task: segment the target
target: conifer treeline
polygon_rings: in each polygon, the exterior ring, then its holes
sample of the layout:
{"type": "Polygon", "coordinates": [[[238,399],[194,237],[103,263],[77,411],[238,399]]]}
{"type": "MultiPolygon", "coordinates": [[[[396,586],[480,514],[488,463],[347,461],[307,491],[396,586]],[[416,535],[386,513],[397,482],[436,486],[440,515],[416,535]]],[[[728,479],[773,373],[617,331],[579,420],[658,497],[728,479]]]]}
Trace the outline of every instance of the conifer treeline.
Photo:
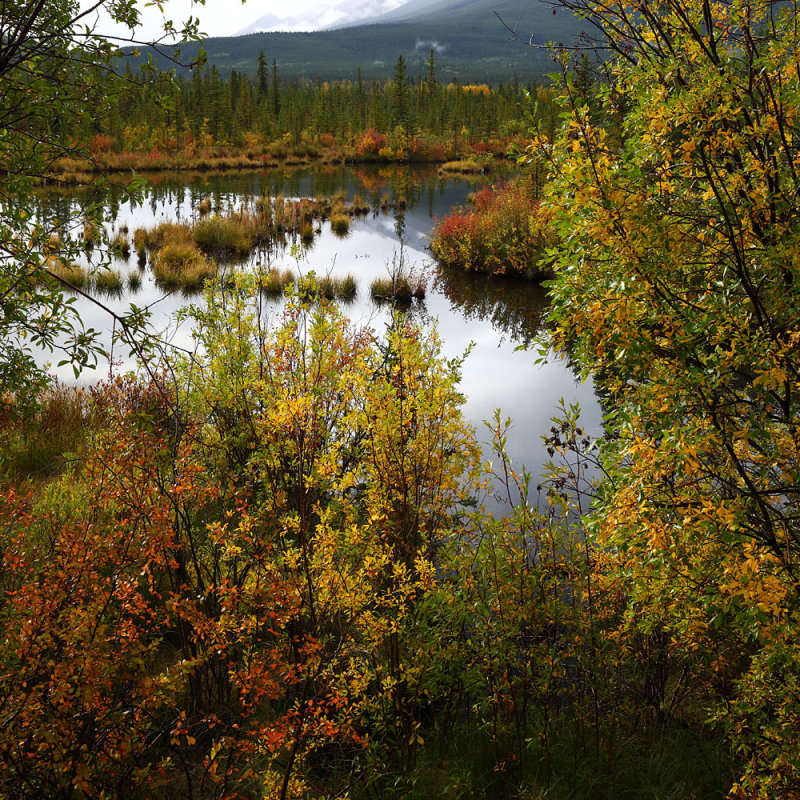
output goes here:
{"type": "Polygon", "coordinates": [[[170,84],[155,93],[146,83],[120,96],[115,111],[94,124],[95,143],[116,150],[179,149],[187,147],[251,147],[270,143],[275,148],[309,145],[350,145],[365,152],[412,147],[415,140],[436,140],[456,151],[461,145],[512,139],[528,127],[524,117],[531,105],[525,94],[530,91],[547,125],[553,127],[555,113],[548,88],[522,85],[516,80],[499,87],[438,83],[433,51],[429,59],[425,76],[409,77],[403,57],[398,58],[391,81],[363,81],[359,72],[351,82],[289,82],[281,80],[279,66],[261,53],[254,76],[234,71],[225,79],[215,67],[195,69],[188,80],[177,75],[170,84]]]}

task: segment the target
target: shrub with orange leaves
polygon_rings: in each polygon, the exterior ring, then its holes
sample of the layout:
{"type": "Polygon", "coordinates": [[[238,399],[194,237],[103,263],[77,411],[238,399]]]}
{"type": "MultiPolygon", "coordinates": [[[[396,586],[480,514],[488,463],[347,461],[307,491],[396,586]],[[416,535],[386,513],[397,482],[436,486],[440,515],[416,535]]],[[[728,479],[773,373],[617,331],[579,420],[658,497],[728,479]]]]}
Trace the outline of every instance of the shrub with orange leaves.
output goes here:
{"type": "Polygon", "coordinates": [[[443,266],[495,274],[516,274],[539,280],[550,276],[550,271],[543,261],[545,248],[553,243],[554,237],[549,221],[549,214],[542,209],[522,180],[482,189],[475,194],[470,209],[458,210],[437,222],[431,237],[431,250],[443,266]]]}
{"type": "Polygon", "coordinates": [[[436,337],[399,318],[384,343],[369,329],[353,329],[333,305],[294,297],[276,329],[261,328],[257,285],[245,278],[223,289],[209,289],[206,308],[194,310],[202,356],[175,364],[169,392],[159,376],[149,381],[125,378],[93,391],[90,403],[94,428],[80,445],[80,457],[34,495],[12,489],[0,496],[0,620],[6,644],[0,656],[0,794],[15,797],[182,796],[222,798],[266,793],[277,798],[331,779],[329,763],[355,762],[366,751],[372,764],[408,764],[414,755],[427,663],[410,655],[409,642],[420,601],[435,587],[435,557],[452,533],[453,511],[471,493],[478,456],[471,431],[460,416],[456,363],[442,360],[436,337]]]}
{"type": "MultiPolygon", "coordinates": [[[[288,588],[269,568],[270,543],[254,535],[246,505],[209,482],[193,458],[192,432],[167,427],[171,408],[154,388],[123,381],[94,392],[93,402],[106,421],[86,445],[79,463],[37,496],[8,491],[0,504],[3,561],[0,577],[4,599],[0,612],[6,645],[0,660],[0,787],[4,796],[89,797],[122,793],[133,797],[161,790],[182,795],[221,797],[240,789],[265,729],[264,710],[285,696],[294,679],[282,652],[283,629],[295,606],[288,588]],[[227,508],[224,539],[216,516],[227,508]]],[[[272,720],[273,736],[285,728],[279,712],[272,720]]]]}

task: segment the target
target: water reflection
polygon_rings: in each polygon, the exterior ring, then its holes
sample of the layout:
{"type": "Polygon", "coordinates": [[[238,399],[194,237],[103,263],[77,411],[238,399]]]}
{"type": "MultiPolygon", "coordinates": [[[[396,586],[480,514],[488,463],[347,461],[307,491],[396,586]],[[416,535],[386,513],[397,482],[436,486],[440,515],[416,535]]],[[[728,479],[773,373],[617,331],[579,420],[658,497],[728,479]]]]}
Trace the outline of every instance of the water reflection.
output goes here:
{"type": "MultiPolygon", "coordinates": [[[[254,254],[244,270],[258,263],[306,276],[310,271],[339,278],[352,273],[358,286],[356,299],[345,308],[355,324],[367,324],[379,332],[391,323],[391,306],[373,302],[369,291],[372,280],[389,276],[401,250],[406,265],[430,277],[425,303],[415,302],[412,313],[438,327],[445,357],[453,358],[472,348],[462,370],[462,390],[466,398],[464,410],[483,442],[491,438],[482,421],[491,419],[496,408],[514,421],[508,449],[515,464],[525,462],[536,476],[547,456],[540,443],[562,399],[583,405],[585,427],[591,432],[601,431],[601,414],[591,382],[579,383],[570,364],[554,355],[546,364],[534,365],[534,354],[516,348],[531,342],[543,324],[547,299],[545,291],[528,283],[438,271],[428,251],[428,238],[436,217],[443,217],[454,205],[463,205],[476,183],[462,176],[442,178],[435,168],[359,167],[333,166],[313,169],[254,171],[244,173],[159,175],[136,203],[121,189],[111,189],[104,200],[112,213],[111,229],[150,227],[167,220],[197,218],[199,204],[209,198],[215,210],[235,209],[268,191],[274,197],[331,196],[343,192],[349,204],[357,193],[369,204],[370,214],[353,218],[346,238],[336,237],[328,222],[319,223],[312,247],[271,247],[254,254]]],[[[189,302],[202,302],[198,296],[184,296],[178,291],[167,293],[157,286],[149,267],[139,272],[135,256],[116,265],[125,276],[137,271],[139,279],[123,296],[104,299],[115,312],[124,314],[130,302],[153,308],[153,321],[177,347],[193,348],[190,330],[174,327],[175,312],[189,302]]],[[[42,214],[65,221],[99,197],[93,190],[81,189],[68,191],[42,191],[42,214]]],[[[87,327],[111,329],[107,314],[81,299],[76,303],[87,327]]],[[[267,301],[268,312],[277,316],[284,303],[282,296],[267,301]]],[[[118,369],[134,366],[117,347],[118,369]]]]}
{"type": "MultiPolygon", "coordinates": [[[[435,165],[387,166],[363,165],[327,165],[310,167],[211,173],[189,171],[156,173],[148,176],[148,184],[139,203],[131,203],[129,208],[149,211],[156,218],[169,208],[173,217],[180,219],[196,214],[199,203],[210,197],[214,213],[223,213],[239,206],[242,197],[268,193],[273,196],[283,194],[289,197],[330,197],[342,191],[349,203],[357,193],[367,198],[374,216],[401,201],[409,210],[421,205],[429,218],[446,214],[452,205],[463,204],[471,188],[487,182],[486,176],[440,176],[435,165]]],[[[114,176],[111,187],[62,187],[50,185],[41,189],[39,194],[42,210],[49,218],[66,223],[71,213],[92,203],[100,202],[105,205],[112,220],[116,219],[129,203],[125,176],[114,176]]]]}
{"type": "Polygon", "coordinates": [[[528,345],[540,331],[544,321],[548,301],[546,289],[529,282],[512,278],[489,278],[488,276],[439,268],[434,286],[450,301],[452,309],[459,312],[466,320],[488,321],[496,331],[513,342],[528,345]]]}

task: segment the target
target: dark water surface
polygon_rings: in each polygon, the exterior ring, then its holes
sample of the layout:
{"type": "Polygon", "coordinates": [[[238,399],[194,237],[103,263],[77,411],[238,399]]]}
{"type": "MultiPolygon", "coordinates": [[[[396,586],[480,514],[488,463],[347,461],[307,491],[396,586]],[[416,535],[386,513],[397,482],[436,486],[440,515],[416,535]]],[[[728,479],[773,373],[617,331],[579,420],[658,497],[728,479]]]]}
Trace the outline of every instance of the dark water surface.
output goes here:
{"type": "MultiPolygon", "coordinates": [[[[552,355],[544,365],[535,365],[536,350],[517,350],[519,345],[530,343],[541,329],[547,302],[545,291],[526,282],[450,273],[438,270],[427,246],[434,219],[465,203],[469,193],[482,184],[465,179],[439,177],[435,168],[317,167],[299,170],[156,177],[140,203],[133,205],[119,192],[107,201],[114,217],[113,231],[127,224],[129,232],[170,219],[188,220],[197,216],[197,204],[210,197],[216,212],[236,208],[248,196],[258,196],[268,188],[273,197],[283,192],[288,197],[330,195],[343,190],[349,200],[359,193],[372,205],[370,214],[353,220],[348,236],[338,238],[324,221],[310,248],[288,246],[260,254],[252,260],[292,269],[299,274],[354,275],[358,285],[358,298],[344,307],[351,320],[368,324],[380,332],[390,321],[390,309],[373,302],[368,291],[373,279],[387,276],[401,256],[406,266],[428,277],[428,293],[423,303],[415,303],[410,312],[437,325],[446,357],[461,355],[472,343],[472,349],[463,367],[462,390],[466,397],[465,412],[483,442],[490,438],[484,424],[498,408],[514,422],[507,444],[515,464],[525,463],[536,476],[547,456],[541,442],[561,399],[581,404],[584,424],[590,432],[601,432],[601,411],[591,382],[580,383],[567,362],[552,355]],[[380,210],[387,195],[390,207],[403,196],[406,210],[380,210]]],[[[124,312],[131,302],[151,308],[153,323],[178,346],[191,346],[190,330],[173,325],[173,314],[188,302],[200,302],[200,295],[166,294],[155,284],[149,268],[138,271],[135,252],[128,261],[118,261],[115,267],[124,275],[140,272],[141,288],[115,297],[104,296],[101,300],[116,311],[124,312]]],[[[87,189],[42,194],[43,214],[64,219],[89,197],[87,189]]],[[[77,304],[85,325],[111,333],[109,317],[101,310],[79,297],[77,304]]],[[[116,370],[126,370],[134,365],[119,348],[113,355],[116,370]]],[[[65,368],[58,376],[68,382],[73,374],[65,368]]],[[[106,374],[108,363],[97,369],[98,378],[106,374]]],[[[277,311],[284,300],[272,302],[277,311]]],[[[81,379],[91,381],[92,372],[81,379]]]]}

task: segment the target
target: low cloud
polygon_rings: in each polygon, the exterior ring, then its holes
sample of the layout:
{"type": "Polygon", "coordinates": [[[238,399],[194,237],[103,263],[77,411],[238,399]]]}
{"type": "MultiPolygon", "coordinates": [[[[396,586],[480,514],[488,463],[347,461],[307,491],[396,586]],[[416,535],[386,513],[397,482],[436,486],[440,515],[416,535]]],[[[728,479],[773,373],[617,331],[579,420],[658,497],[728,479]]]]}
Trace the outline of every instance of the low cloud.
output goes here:
{"type": "Polygon", "coordinates": [[[443,55],[448,45],[440,43],[436,40],[428,40],[416,39],[415,50],[428,50],[433,49],[438,54],[443,55]]]}

